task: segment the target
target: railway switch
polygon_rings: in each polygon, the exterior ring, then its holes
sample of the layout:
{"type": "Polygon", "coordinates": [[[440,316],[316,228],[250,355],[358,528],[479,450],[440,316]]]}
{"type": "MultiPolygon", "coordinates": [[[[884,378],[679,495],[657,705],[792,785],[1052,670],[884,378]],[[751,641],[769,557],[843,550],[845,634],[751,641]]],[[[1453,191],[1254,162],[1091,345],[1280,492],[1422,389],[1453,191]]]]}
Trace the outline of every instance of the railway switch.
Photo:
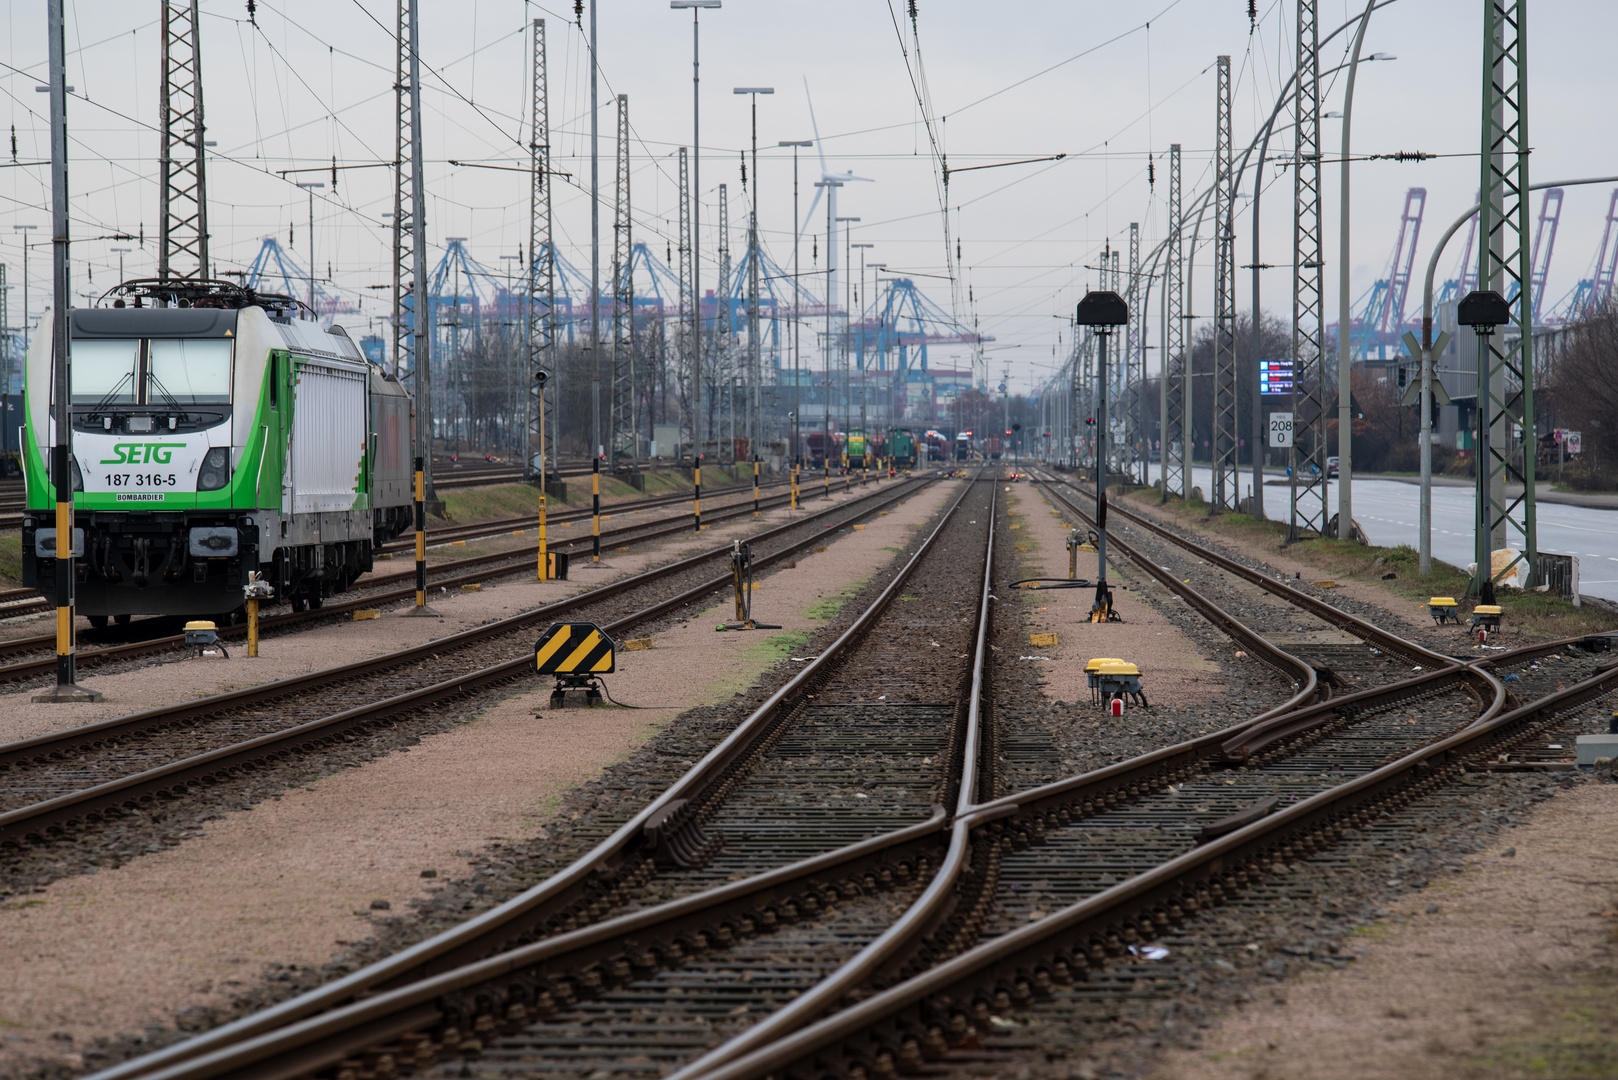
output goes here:
{"type": "Polygon", "coordinates": [[[566,705],[569,691],[582,691],[586,706],[593,706],[603,701],[598,675],[614,673],[616,643],[598,625],[589,622],[559,623],[551,625],[539,638],[535,650],[537,674],[554,676],[556,681],[551,696],[551,707],[560,708],[566,705]]]}
{"type": "Polygon", "coordinates": [[[1458,604],[1453,597],[1446,597],[1434,596],[1429,599],[1428,608],[1436,625],[1441,627],[1447,624],[1459,626],[1459,621],[1456,609],[1458,604]]]}
{"type": "Polygon", "coordinates": [[[207,620],[193,620],[186,623],[184,629],[185,642],[188,648],[195,648],[197,656],[213,655],[212,650],[217,650],[218,654],[228,659],[228,651],[219,641],[216,624],[207,620]]]}
{"type": "Polygon", "coordinates": [[[1093,658],[1086,663],[1085,671],[1093,703],[1098,703],[1102,700],[1101,695],[1100,670],[1102,665],[1118,663],[1123,663],[1120,658],[1093,658]]]}
{"type": "Polygon", "coordinates": [[[750,545],[738,539],[733,544],[731,555],[734,589],[735,621],[721,624],[715,629],[722,631],[729,630],[781,629],[781,625],[758,623],[751,614],[751,606],[753,589],[752,556],[750,545]]]}
{"type": "Polygon", "coordinates": [[[1107,701],[1112,715],[1121,716],[1125,698],[1144,707],[1148,705],[1141,683],[1141,674],[1137,665],[1119,660],[1109,660],[1099,665],[1097,676],[1098,689],[1103,699],[1107,701]]]}
{"type": "Polygon", "coordinates": [[[1121,617],[1113,606],[1113,596],[1112,589],[1103,581],[1097,582],[1096,597],[1089,614],[1090,623],[1122,622],[1121,617]]]}
{"type": "Polygon", "coordinates": [[[1485,642],[1489,634],[1499,632],[1501,627],[1502,609],[1500,605],[1494,604],[1480,604],[1475,606],[1472,616],[1471,628],[1477,631],[1479,642],[1485,642]]]}

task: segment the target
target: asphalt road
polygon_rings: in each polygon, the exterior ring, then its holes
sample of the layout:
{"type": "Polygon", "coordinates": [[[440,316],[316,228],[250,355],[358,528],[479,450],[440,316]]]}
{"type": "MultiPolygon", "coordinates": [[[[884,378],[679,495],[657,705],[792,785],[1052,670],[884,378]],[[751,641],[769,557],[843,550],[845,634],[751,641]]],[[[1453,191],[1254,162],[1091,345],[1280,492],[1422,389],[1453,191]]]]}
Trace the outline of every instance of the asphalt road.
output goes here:
{"type": "MultiPolygon", "coordinates": [[[[1541,502],[1536,505],[1540,550],[1575,555],[1580,559],[1580,592],[1618,602],[1618,511],[1587,508],[1541,502]]],[[[1398,481],[1365,479],[1354,481],[1354,516],[1372,543],[1383,546],[1418,544],[1419,486],[1398,481]]],[[[1474,562],[1473,543],[1474,498],[1471,488],[1434,486],[1432,494],[1433,558],[1463,568],[1474,562]]],[[[1269,482],[1264,491],[1266,516],[1275,520],[1287,520],[1289,488],[1269,482]]],[[[1194,467],[1193,483],[1210,493],[1212,477],[1210,468],[1194,467]]],[[[1334,481],[1328,485],[1329,514],[1336,511],[1338,484],[1334,481]]],[[[1250,493],[1251,473],[1244,470],[1241,480],[1242,494],[1250,493]]]]}

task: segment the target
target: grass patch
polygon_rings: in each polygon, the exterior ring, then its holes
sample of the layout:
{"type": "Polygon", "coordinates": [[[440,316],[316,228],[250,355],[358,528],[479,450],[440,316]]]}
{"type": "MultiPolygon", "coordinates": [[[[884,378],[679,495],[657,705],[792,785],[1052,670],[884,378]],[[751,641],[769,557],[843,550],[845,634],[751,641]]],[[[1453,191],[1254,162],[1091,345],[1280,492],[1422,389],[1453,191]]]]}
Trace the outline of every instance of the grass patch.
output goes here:
{"type": "Polygon", "coordinates": [[[849,585],[845,591],[824,596],[809,606],[805,613],[808,618],[823,622],[828,622],[835,618],[849,600],[862,590],[868,579],[863,579],[849,585]]]}
{"type": "Polygon", "coordinates": [[[767,667],[798,653],[801,648],[809,642],[811,635],[808,631],[791,631],[772,635],[750,643],[743,653],[752,660],[762,660],[767,667]]]}
{"type": "Polygon", "coordinates": [[[11,588],[22,587],[21,531],[0,536],[0,583],[11,588]]]}
{"type": "MultiPolygon", "coordinates": [[[[439,493],[444,505],[446,519],[462,525],[501,518],[534,514],[537,510],[537,488],[523,484],[505,484],[483,487],[446,489],[439,493]]],[[[685,475],[671,471],[646,471],[644,492],[610,475],[602,474],[601,491],[603,499],[626,501],[642,497],[691,492],[691,482],[685,475]]],[[[738,471],[742,474],[732,477],[729,470],[709,466],[703,472],[704,496],[728,491],[739,487],[752,488],[751,466],[738,471]]],[[[550,507],[587,508],[592,500],[590,477],[570,477],[567,481],[567,500],[550,499],[550,507]]],[[[0,573],[5,572],[4,554],[0,552],[0,573]]],[[[603,505],[604,512],[611,512],[613,505],[603,505]]],[[[768,478],[760,476],[761,486],[768,478]]]]}
{"type": "Polygon", "coordinates": [[[1549,1080],[1582,1080],[1618,1076],[1618,1014],[1611,1008],[1618,985],[1609,970],[1591,984],[1551,990],[1526,1034],[1501,1038],[1488,1046],[1485,1053],[1471,1062],[1491,1076],[1545,1078],[1549,1080]]]}
{"type": "Polygon", "coordinates": [[[508,484],[485,487],[450,489],[440,492],[445,508],[445,518],[459,523],[472,523],[537,513],[537,489],[523,484],[508,484]]]}
{"type": "MultiPolygon", "coordinates": [[[[1395,602],[1413,608],[1435,595],[1463,598],[1469,581],[1463,572],[1435,560],[1432,573],[1423,576],[1419,571],[1419,553],[1408,545],[1382,547],[1332,539],[1310,539],[1281,548],[1287,526],[1283,523],[1227,511],[1208,519],[1208,503],[1173,499],[1162,505],[1149,489],[1125,498],[1134,508],[1167,517],[1183,527],[1212,534],[1233,549],[1247,551],[1262,559],[1264,552],[1284,550],[1286,555],[1317,570],[1321,579],[1361,581],[1382,588],[1395,602]]],[[[1594,606],[1577,607],[1557,596],[1502,589],[1499,598],[1504,617],[1506,643],[1519,636],[1523,642],[1618,630],[1618,619],[1594,606]]],[[[1471,609],[1463,605],[1460,615],[1465,624],[1471,609]]]]}

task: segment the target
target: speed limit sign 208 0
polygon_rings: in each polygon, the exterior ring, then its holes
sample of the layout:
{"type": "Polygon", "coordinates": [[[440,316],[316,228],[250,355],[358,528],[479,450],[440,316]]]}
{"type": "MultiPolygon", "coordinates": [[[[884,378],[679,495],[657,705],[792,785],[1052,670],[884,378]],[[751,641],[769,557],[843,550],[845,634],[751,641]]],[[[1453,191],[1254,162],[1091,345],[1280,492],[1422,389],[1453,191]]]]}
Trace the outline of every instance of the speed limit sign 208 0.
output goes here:
{"type": "Polygon", "coordinates": [[[1269,416],[1269,446],[1273,448],[1290,448],[1293,444],[1294,413],[1288,412],[1272,412],[1269,416]]]}

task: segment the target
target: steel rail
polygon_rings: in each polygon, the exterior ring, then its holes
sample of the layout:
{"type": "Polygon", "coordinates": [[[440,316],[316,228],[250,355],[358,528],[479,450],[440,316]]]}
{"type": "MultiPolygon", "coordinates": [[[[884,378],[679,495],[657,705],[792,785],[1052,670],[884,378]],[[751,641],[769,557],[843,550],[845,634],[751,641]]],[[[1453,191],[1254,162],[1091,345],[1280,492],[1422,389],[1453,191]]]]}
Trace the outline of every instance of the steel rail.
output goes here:
{"type": "MultiPolygon", "coordinates": [[[[1108,510],[1126,518],[1182,548],[1193,551],[1201,558],[1307,611],[1313,616],[1347,631],[1387,652],[1417,660],[1451,666],[1460,661],[1388,632],[1363,619],[1243,564],[1207,547],[1185,538],[1151,519],[1114,503],[1109,503],[1108,510]]],[[[1062,500],[1076,513],[1089,517],[1075,504],[1061,495],[1062,500]]],[[[1048,490],[1054,490],[1051,480],[1041,481],[1048,490]]],[[[1119,542],[1115,532],[1108,537],[1114,543],[1119,542]]],[[[1079,486],[1063,481],[1078,490],[1079,486]]]]}
{"type": "MultiPolygon", "coordinates": [[[[726,545],[525,612],[401,650],[255,686],[45,734],[0,745],[0,768],[21,762],[43,763],[81,749],[94,749],[132,733],[194,719],[256,701],[271,702],[402,665],[551,621],[578,608],[620,595],[731,551],[726,545]]],[[[726,572],[626,618],[641,621],[710,595],[732,579],[726,572]]],[[[767,566],[824,539],[823,535],[812,535],[754,560],[754,566],[767,566]]],[[[0,815],[0,845],[15,838],[8,835],[19,823],[32,821],[27,806],[0,815]]],[[[856,512],[847,521],[856,521],[907,495],[903,489],[856,512]]],[[[50,800],[70,816],[85,791],[50,800]]],[[[756,535],[753,540],[769,539],[810,519],[801,519],[756,535]]],[[[461,677],[486,681],[501,665],[461,677]]],[[[450,692],[458,679],[436,684],[450,692]]],[[[531,656],[513,661],[531,665],[531,656]]],[[[52,820],[77,820],[59,814],[52,820]]],[[[622,618],[610,626],[628,625],[622,618]]],[[[166,771],[152,781],[173,775],[166,771]]]]}
{"type": "MultiPolygon", "coordinates": [[[[882,593],[850,626],[663,793],[572,864],[513,899],[439,935],[334,982],[181,1043],[96,1073],[96,1080],[127,1080],[138,1076],[199,1078],[225,1075],[259,1060],[270,1046],[326,1036],[330,1026],[343,1022],[332,1010],[357,997],[364,998],[351,1008],[381,1007],[384,991],[429,985],[422,981],[440,975],[454,979],[458,970],[523,937],[553,913],[565,910],[594,885],[607,886],[638,847],[643,850],[667,840],[667,830],[696,823],[692,818],[676,821],[681,811],[736,771],[751,749],[760,746],[806,690],[853,647],[879,615],[889,607],[970,491],[969,482],[882,593]]],[[[309,1070],[308,1060],[283,1046],[291,1056],[288,1076],[309,1070]]],[[[413,1012],[401,1018],[409,1025],[420,1024],[422,1013],[413,1012]]],[[[358,1021],[369,1025],[376,1019],[366,1012],[358,1021]]],[[[794,547],[808,546],[821,538],[812,536],[794,547]]],[[[375,1041],[369,1026],[360,1041],[375,1041]]],[[[412,999],[411,1006],[418,1010],[430,1008],[412,999]]],[[[705,593],[714,587],[710,582],[698,588],[705,593]]]]}
{"type": "Polygon", "coordinates": [[[959,785],[949,845],[944,861],[923,892],[891,926],[827,977],[764,1019],[708,1053],[670,1074],[668,1080],[686,1080],[803,1028],[885,967],[891,967],[926,931],[938,925],[946,914],[972,855],[972,833],[977,824],[1001,815],[976,812],[982,779],[987,777],[980,759],[983,741],[995,544],[994,532],[998,509],[998,486],[992,483],[989,525],[976,628],[959,785]]]}
{"type": "MultiPolygon", "coordinates": [[[[537,513],[458,526],[445,526],[427,531],[428,547],[535,528],[538,522],[537,513]]],[[[692,496],[688,491],[658,496],[652,496],[603,506],[603,519],[658,507],[690,502],[692,496]]],[[[547,514],[548,525],[573,524],[590,520],[594,512],[587,508],[578,510],[554,511],[547,514]]],[[[729,487],[718,489],[713,497],[716,502],[715,509],[730,509],[730,504],[717,501],[737,497],[751,509],[751,488],[732,491],[729,487]]],[[[387,542],[376,547],[379,553],[393,554],[402,551],[413,551],[415,542],[412,538],[387,542]]],[[[782,487],[791,481],[778,480],[761,485],[761,490],[782,487]]],[[[771,505],[791,500],[778,496],[771,496],[771,505]]]]}
{"type": "MultiPolygon", "coordinates": [[[[428,547],[512,533],[521,533],[537,526],[538,518],[535,514],[428,530],[428,547]]],[[[0,619],[51,609],[52,604],[31,588],[0,590],[0,619]]],[[[603,519],[689,501],[690,495],[685,492],[643,498],[609,505],[603,519]]],[[[751,509],[752,489],[741,490],[718,489],[713,497],[716,502],[714,517],[718,517],[717,511],[732,509],[731,505],[717,501],[737,498],[736,506],[751,509]]],[[[571,524],[591,520],[592,510],[582,509],[549,513],[547,517],[550,525],[571,524]]],[[[384,542],[376,547],[377,554],[390,554],[414,549],[414,540],[384,542]]],[[[791,498],[773,495],[761,505],[773,507],[791,498]]],[[[789,480],[777,480],[761,485],[761,491],[789,484],[789,480]]],[[[0,642],[0,649],[16,652],[16,642],[0,642]]],[[[39,639],[45,647],[54,644],[54,634],[39,639]]],[[[413,576],[413,570],[396,575],[401,580],[413,576]]]]}
{"type": "Polygon", "coordinates": [[[872,1036],[880,1025],[879,1046],[898,1042],[894,1032],[920,1033],[950,1013],[963,1011],[986,987],[1011,984],[1021,999],[1047,992],[1063,968],[1083,972],[1097,940],[1129,928],[1138,911],[1179,911],[1192,915],[1268,870],[1288,846],[1308,852],[1335,843],[1343,829],[1368,823],[1373,816],[1421,797],[1462,772],[1468,762],[1521,742],[1561,713],[1618,690],[1617,662],[1577,684],[1509,712],[1497,714],[1343,784],[1317,794],[1209,842],[1030,925],[995,938],[772,1045],[704,1075],[704,1080],[746,1080],[776,1073],[810,1057],[844,1052],[847,1040],[872,1036]]]}
{"type": "MultiPolygon", "coordinates": [[[[1127,542],[1115,535],[1111,537],[1113,547],[1128,557],[1145,573],[1184,599],[1217,629],[1244,645],[1264,662],[1293,679],[1296,690],[1288,700],[1253,719],[1249,724],[1288,714],[1309,700],[1326,695],[1328,689],[1319,685],[1317,669],[1306,661],[1285,651],[1232,616],[1195,588],[1164,570],[1157,562],[1143,555],[1127,542]]],[[[1041,480],[1040,485],[1069,512],[1083,521],[1094,524],[1090,515],[1049,483],[1041,480]]]]}
{"type": "MultiPolygon", "coordinates": [[[[1507,700],[1504,684],[1490,672],[1452,663],[1417,678],[1308,705],[1310,690],[1252,720],[1189,742],[978,806],[969,817],[957,817],[957,829],[970,830],[988,822],[1016,818],[1005,823],[1035,835],[1074,818],[1074,806],[1084,816],[1218,765],[1245,762],[1251,754],[1264,752],[1362,709],[1438,694],[1462,684],[1480,703],[1475,726],[1500,712],[1507,700]]],[[[678,1080],[695,1080],[749,1054],[767,1053],[766,1046],[787,1038],[862,984],[859,979],[841,980],[835,976],[784,1010],[671,1075],[678,1080]]],[[[1268,644],[1181,581],[1166,577],[1158,566],[1122,542],[1117,546],[1149,573],[1184,595],[1217,625],[1240,638],[1268,644]]],[[[1522,662],[1587,639],[1571,638],[1521,649],[1493,661],[1522,662]]],[[[1312,684],[1313,669],[1278,649],[1279,658],[1307,670],[1312,684]]],[[[1051,494],[1075,513],[1084,514],[1057,490],[1051,494]]],[[[952,835],[952,853],[970,843],[968,838],[952,835]]]]}

